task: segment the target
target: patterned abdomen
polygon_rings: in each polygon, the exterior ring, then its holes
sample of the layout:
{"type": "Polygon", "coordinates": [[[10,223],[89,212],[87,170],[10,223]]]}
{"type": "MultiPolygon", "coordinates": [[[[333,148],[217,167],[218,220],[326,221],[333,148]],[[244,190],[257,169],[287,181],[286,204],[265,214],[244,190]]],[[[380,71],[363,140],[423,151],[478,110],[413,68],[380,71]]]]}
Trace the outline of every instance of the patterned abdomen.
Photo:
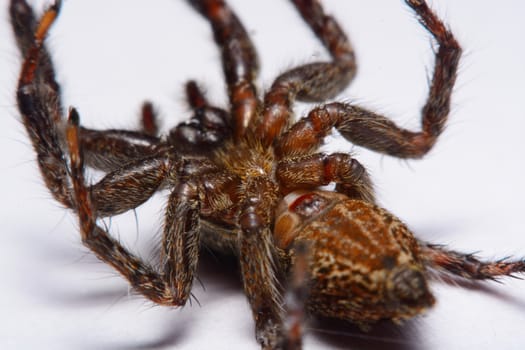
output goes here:
{"type": "Polygon", "coordinates": [[[346,319],[362,325],[382,319],[400,320],[416,315],[434,303],[434,299],[428,289],[425,269],[418,256],[420,248],[416,239],[402,222],[384,210],[370,203],[359,200],[352,200],[345,196],[331,192],[317,191],[313,192],[296,192],[288,195],[278,209],[275,232],[277,242],[284,249],[289,249],[293,260],[294,246],[298,242],[306,244],[309,250],[310,284],[307,308],[311,313],[324,316],[346,319]]]}

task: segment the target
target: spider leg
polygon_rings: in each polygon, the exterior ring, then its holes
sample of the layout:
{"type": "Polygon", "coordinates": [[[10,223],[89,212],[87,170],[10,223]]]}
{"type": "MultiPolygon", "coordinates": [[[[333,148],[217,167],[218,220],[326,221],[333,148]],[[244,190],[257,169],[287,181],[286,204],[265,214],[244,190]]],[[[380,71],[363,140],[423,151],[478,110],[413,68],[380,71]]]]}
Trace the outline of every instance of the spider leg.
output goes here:
{"type": "Polygon", "coordinates": [[[134,131],[113,129],[105,130],[97,130],[81,127],[79,130],[80,146],[84,152],[86,165],[93,168],[108,172],[118,169],[132,162],[138,161],[143,158],[155,156],[161,150],[166,148],[166,144],[159,137],[152,136],[140,131],[134,131]]]}
{"type": "MultiPolygon", "coordinates": [[[[18,101],[23,117],[23,121],[30,135],[39,159],[39,165],[44,175],[45,182],[60,202],[68,206],[68,200],[64,191],[59,189],[65,183],[64,160],[61,154],[62,138],[62,110],[59,85],[55,79],[55,74],[50,56],[43,42],[47,29],[42,27],[37,31],[39,27],[32,8],[23,0],[12,0],[10,4],[11,22],[18,46],[25,60],[18,87],[18,101]]],[[[99,131],[81,128],[81,143],[86,153],[86,161],[88,165],[106,171],[110,171],[139,158],[152,155],[158,151],[160,142],[158,138],[148,137],[138,132],[121,131],[115,130],[99,131]]],[[[43,25],[50,25],[54,19],[49,16],[59,10],[57,4],[47,18],[48,23],[43,25]]]]}
{"type": "Polygon", "coordinates": [[[358,161],[347,154],[341,153],[336,153],[328,155],[321,153],[309,155],[287,158],[278,163],[276,171],[276,178],[288,192],[298,189],[313,188],[320,186],[327,185],[332,182],[336,182],[336,191],[347,195],[348,197],[367,201],[374,202],[373,186],[366,170],[358,161]]]}
{"type": "Polygon", "coordinates": [[[353,49],[348,39],[334,18],[325,14],[320,3],[316,0],[292,0],[300,14],[332,56],[332,62],[317,62],[300,66],[284,73],[275,80],[270,89],[265,95],[264,102],[263,119],[257,131],[265,144],[269,144],[286,129],[293,120],[292,104],[295,99],[310,101],[321,101],[334,96],[340,92],[348,85],[355,75],[356,69],[356,63],[353,49]]]}
{"type": "Polygon", "coordinates": [[[17,90],[17,101],[24,125],[28,133],[34,149],[37,154],[37,162],[46,185],[56,200],[69,208],[73,205],[69,193],[67,166],[60,144],[60,135],[57,125],[61,118],[61,109],[58,85],[53,77],[53,71],[49,57],[43,45],[43,40],[49,27],[57,16],[60,6],[59,2],[49,7],[43,15],[39,23],[37,25],[31,10],[25,1],[13,0],[11,4],[11,20],[21,51],[26,54],[20,75],[17,90]],[[26,29],[22,29],[22,25],[28,25],[30,29],[35,28],[34,39],[27,39],[30,35],[26,29]],[[44,61],[38,60],[41,54],[48,58],[44,61]]]}
{"type": "Polygon", "coordinates": [[[288,154],[305,153],[319,145],[324,137],[334,126],[347,139],[355,144],[386,154],[402,158],[420,158],[430,150],[443,130],[450,110],[450,102],[452,90],[455,82],[457,69],[461,53],[461,49],[452,34],[429,8],[424,1],[406,0],[407,4],[414,9],[424,27],[432,34],[439,44],[435,57],[435,64],[432,81],[427,101],[422,110],[422,131],[416,132],[400,128],[387,118],[353,105],[340,103],[332,103],[313,110],[309,115],[292,126],[278,141],[277,152],[284,155],[288,154]]]}
{"type": "Polygon", "coordinates": [[[253,82],[258,70],[258,59],[254,47],[243,26],[237,17],[225,2],[221,0],[189,0],[190,4],[202,14],[211,24],[215,40],[222,52],[223,69],[227,83],[233,119],[234,136],[237,141],[242,137],[255,114],[258,103],[256,89],[253,82]]]}
{"type": "Polygon", "coordinates": [[[163,269],[166,279],[172,290],[175,299],[185,304],[190,295],[193,279],[196,271],[199,254],[200,242],[199,209],[200,211],[199,186],[193,181],[189,180],[187,181],[182,181],[178,184],[170,195],[166,215],[163,237],[162,260],[163,269]]]}
{"type": "Polygon", "coordinates": [[[294,243],[293,249],[294,261],[291,270],[291,277],[285,293],[285,302],[286,312],[284,324],[283,350],[300,350],[302,347],[302,337],[305,318],[305,304],[307,300],[309,292],[309,287],[308,283],[310,279],[309,272],[309,264],[310,250],[305,242],[294,243]]]}
{"type": "Polygon", "coordinates": [[[157,112],[151,102],[145,101],[141,107],[140,129],[136,131],[117,129],[96,130],[83,127],[80,128],[80,145],[83,150],[86,165],[105,172],[113,171],[135,161],[158,154],[159,150],[167,147],[166,143],[159,137],[159,129],[157,112]]]}
{"type": "MultiPolygon", "coordinates": [[[[207,100],[204,92],[195,81],[191,80],[186,83],[186,98],[189,105],[195,113],[198,109],[205,108],[219,108],[217,107],[211,106],[207,100]]],[[[224,113],[228,113],[226,111],[222,110],[224,113]]]]}
{"type": "Polygon", "coordinates": [[[470,280],[495,280],[499,277],[504,276],[508,276],[513,277],[515,273],[525,273],[525,260],[510,261],[506,259],[494,261],[481,261],[472,254],[467,254],[445,249],[442,245],[422,244],[422,250],[421,254],[426,266],[439,274],[445,275],[451,275],[470,280]]]}
{"type": "Polygon", "coordinates": [[[262,177],[254,177],[244,182],[240,193],[244,194],[245,198],[241,203],[241,208],[238,223],[240,228],[239,237],[239,257],[245,293],[250,304],[255,322],[256,339],[261,345],[263,349],[276,349],[278,344],[282,341],[282,297],[280,292],[276,274],[279,270],[276,265],[278,262],[271,227],[271,219],[277,198],[268,198],[268,194],[277,193],[273,182],[262,177]]]}
{"type": "Polygon", "coordinates": [[[82,242],[87,247],[92,250],[97,257],[114,268],[128,280],[135,290],[153,302],[164,305],[179,306],[184,305],[185,300],[180,298],[180,294],[167,275],[159,272],[132,254],[96,223],[96,215],[92,201],[92,195],[85,185],[83,157],[79,141],[78,115],[72,109],[66,131],[67,142],[69,147],[71,163],[71,177],[74,193],[74,199],[80,224],[82,242]]]}
{"type": "MultiPolygon", "coordinates": [[[[38,164],[45,183],[55,199],[67,207],[77,209],[73,197],[67,161],[62,149],[63,130],[59,128],[61,117],[61,109],[59,105],[58,86],[52,77],[48,78],[47,73],[53,71],[50,62],[41,63],[40,54],[44,52],[43,41],[49,28],[58,14],[61,2],[57,2],[47,9],[36,27],[32,46],[25,49],[27,53],[19,80],[17,99],[23,122],[37,155],[38,164]]],[[[167,173],[166,157],[159,151],[155,152],[142,152],[142,158],[108,174],[98,183],[90,187],[96,205],[97,215],[104,216],[113,215],[137,207],[152,195],[164,181],[167,173]],[[114,191],[122,188],[122,192],[114,191]]],[[[134,137],[120,137],[120,142],[107,142],[112,139],[106,136],[112,132],[97,132],[79,128],[79,134],[94,135],[100,139],[104,135],[103,142],[88,144],[97,146],[93,150],[84,142],[79,145],[85,147],[90,155],[104,146],[108,149],[111,145],[117,149],[123,149],[129,154],[133,151],[132,142],[126,140],[134,137]]],[[[12,22],[30,24],[34,21],[31,8],[23,1],[16,0],[11,3],[13,17],[12,22]]],[[[138,135],[129,132],[135,136],[134,142],[137,143],[138,135]]],[[[145,147],[142,141],[141,152],[145,147]]],[[[83,141],[90,140],[87,136],[83,141]]],[[[137,157],[139,150],[135,150],[137,157]]],[[[76,115],[76,111],[70,111],[76,115]]]]}
{"type": "MultiPolygon", "coordinates": [[[[12,29],[15,35],[18,47],[21,53],[22,57],[26,58],[34,45],[35,34],[38,24],[34,12],[25,0],[11,0],[10,5],[10,17],[12,29]]],[[[60,88],[55,79],[55,74],[51,58],[45,46],[41,43],[38,54],[39,58],[38,62],[38,66],[34,74],[36,75],[35,80],[41,84],[45,84],[49,90],[47,92],[49,98],[55,100],[58,110],[61,110],[60,88]]],[[[59,121],[60,114],[53,114],[59,121]]]]}
{"type": "Polygon", "coordinates": [[[177,151],[194,155],[198,154],[207,153],[215,149],[231,136],[229,114],[223,109],[210,105],[206,99],[204,93],[194,81],[189,81],[186,85],[186,93],[188,102],[194,113],[190,121],[181,123],[171,130],[169,134],[169,142],[177,151]]]}
{"type": "Polygon", "coordinates": [[[126,212],[137,207],[146,201],[158,190],[166,183],[170,170],[170,158],[164,153],[159,154],[148,158],[144,158],[128,164],[121,168],[108,173],[98,182],[90,186],[89,189],[92,197],[91,201],[97,216],[102,217],[111,216],[126,212]]]}
{"type": "Polygon", "coordinates": [[[141,107],[141,116],[140,125],[141,127],[139,131],[149,136],[158,137],[160,128],[159,128],[157,111],[155,109],[153,105],[150,101],[145,101],[141,107]]]}
{"type": "Polygon", "coordinates": [[[80,144],[80,132],[78,116],[75,110],[71,109],[66,135],[71,162],[71,175],[77,212],[79,218],[83,243],[95,253],[99,259],[111,265],[125,277],[138,292],[152,301],[163,305],[180,306],[185,304],[189,298],[198,260],[200,244],[200,222],[201,203],[210,206],[211,201],[203,190],[201,183],[212,186],[224,180],[214,165],[205,159],[169,157],[166,152],[150,159],[143,159],[122,169],[108,174],[98,183],[90,188],[86,187],[83,173],[84,167],[83,150],[80,144]],[[162,273],[160,274],[127,251],[105,231],[96,225],[96,218],[107,213],[119,213],[134,207],[149,198],[167,177],[174,188],[170,196],[166,213],[161,252],[162,273]]]}
{"type": "MultiPolygon", "coordinates": [[[[116,129],[106,130],[96,130],[85,128],[80,128],[80,138],[81,146],[85,154],[85,161],[88,166],[105,171],[112,171],[141,158],[155,155],[161,149],[167,147],[166,143],[158,137],[159,128],[157,114],[152,104],[146,100],[141,107],[141,127],[139,131],[120,130],[116,129]]],[[[208,153],[216,148],[226,139],[230,137],[230,125],[228,112],[209,104],[203,93],[194,81],[189,81],[186,86],[187,98],[194,114],[190,121],[181,123],[171,130],[168,137],[168,144],[176,149],[178,153],[196,155],[208,153]]]]}

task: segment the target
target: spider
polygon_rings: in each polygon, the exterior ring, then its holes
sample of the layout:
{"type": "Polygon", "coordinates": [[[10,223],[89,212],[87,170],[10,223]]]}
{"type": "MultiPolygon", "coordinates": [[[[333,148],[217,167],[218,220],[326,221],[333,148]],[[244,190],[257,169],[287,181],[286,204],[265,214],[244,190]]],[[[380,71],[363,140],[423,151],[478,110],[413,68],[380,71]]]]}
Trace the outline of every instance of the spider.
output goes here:
{"type": "Polygon", "coordinates": [[[331,61],[306,64],[282,73],[261,99],[254,85],[257,68],[256,53],[244,28],[227,4],[218,0],[189,1],[191,5],[209,21],[221,52],[230,103],[228,110],[210,104],[195,81],[186,84],[187,98],[194,114],[189,122],[177,125],[166,136],[159,136],[155,113],[149,104],[143,105],[142,130],[93,130],[79,126],[79,112],[71,107],[65,120],[51,58],[44,44],[45,35],[59,13],[60,1],[49,7],[38,22],[25,0],[11,0],[12,26],[24,59],[17,92],[18,106],[35,152],[44,181],[55,199],[75,212],[79,219],[82,241],[100,259],[119,271],[137,292],[156,304],[182,307],[189,299],[198,261],[199,249],[202,245],[237,255],[242,273],[244,289],[253,312],[257,340],[264,349],[300,348],[304,313],[348,320],[365,328],[383,318],[399,322],[424,312],[435,303],[427,281],[434,275],[449,275],[468,280],[484,280],[525,271],[524,261],[481,261],[469,254],[464,254],[418,240],[400,220],[376,204],[372,185],[366,170],[355,158],[345,153],[323,154],[318,150],[324,139],[334,128],[351,143],[399,158],[421,158],[432,148],[446,123],[461,50],[455,38],[424,1],[410,0],[405,1],[437,42],[436,60],[428,99],[422,111],[422,131],[416,132],[402,129],[385,117],[353,104],[333,102],[316,107],[305,117],[295,122],[292,108],[295,100],[321,102],[336,95],[350,83],[356,70],[353,48],[333,17],[325,14],[318,1],[292,0],[303,18],[331,55],[331,61]],[[165,218],[160,267],[151,266],[123,247],[96,220],[136,208],[156,192],[165,189],[170,192],[165,218]],[[101,170],[106,174],[98,183],[87,185],[84,178],[85,167],[101,170]],[[332,183],[336,185],[333,192],[319,188],[332,183]]]}

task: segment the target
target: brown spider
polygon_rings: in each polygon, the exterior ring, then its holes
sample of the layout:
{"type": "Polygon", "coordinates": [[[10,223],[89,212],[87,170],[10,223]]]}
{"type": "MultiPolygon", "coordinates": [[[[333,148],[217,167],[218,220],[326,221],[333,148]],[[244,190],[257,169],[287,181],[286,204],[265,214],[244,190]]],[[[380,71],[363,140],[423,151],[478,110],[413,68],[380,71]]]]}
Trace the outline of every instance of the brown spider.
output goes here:
{"type": "Polygon", "coordinates": [[[333,96],[347,86],[356,71],[352,48],[334,19],[325,15],[318,2],[293,0],[302,16],[331,54],[332,61],[304,65],[282,74],[260,101],[253,83],[257,69],[257,59],[251,43],[238,19],[221,0],[189,2],[211,22],[217,43],[221,48],[231,107],[229,112],[209,104],[196,84],[188,82],[187,95],[195,117],[172,129],[167,137],[158,137],[155,114],[148,103],[143,107],[143,131],[108,130],[100,131],[79,127],[78,113],[70,108],[68,121],[63,120],[59,89],[49,55],[43,43],[47,31],[58,13],[60,2],[49,8],[38,24],[24,0],[11,0],[12,21],[19,46],[25,58],[20,77],[17,98],[23,120],[38,157],[38,163],[46,184],[57,201],[75,211],[79,218],[83,243],[101,259],[115,268],[127,279],[136,291],[155,303],[174,306],[183,306],[189,298],[201,244],[238,255],[245,289],[255,318],[257,339],[263,348],[296,348],[300,346],[303,307],[311,314],[349,320],[364,327],[381,319],[401,320],[417,315],[435,302],[426,282],[432,273],[455,276],[467,279],[489,279],[525,270],[523,261],[482,262],[471,255],[459,253],[418,241],[400,221],[374,204],[372,185],[364,168],[350,155],[342,153],[328,154],[316,153],[324,138],[334,127],[352,143],[386,154],[402,158],[420,158],[431,148],[444,127],[461,50],[453,36],[423,1],[406,1],[437,41],[436,62],[428,100],[422,112],[422,132],[413,132],[399,128],[388,119],[351,104],[331,103],[315,108],[302,120],[294,122],[291,106],[294,100],[322,101],[333,96]],[[131,254],[97,224],[97,218],[115,215],[137,207],[160,189],[170,189],[162,247],[162,265],[159,271],[131,254]],[[107,174],[95,185],[85,186],[84,163],[107,174]],[[335,191],[318,190],[320,186],[335,183],[335,191]]]}

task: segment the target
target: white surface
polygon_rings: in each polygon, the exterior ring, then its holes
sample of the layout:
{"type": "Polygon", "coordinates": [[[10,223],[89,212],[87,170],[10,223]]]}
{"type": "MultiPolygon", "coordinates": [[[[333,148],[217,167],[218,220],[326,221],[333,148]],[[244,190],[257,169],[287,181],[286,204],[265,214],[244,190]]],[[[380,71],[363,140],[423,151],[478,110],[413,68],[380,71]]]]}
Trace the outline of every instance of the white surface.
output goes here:
{"type": "MultiPolygon", "coordinates": [[[[257,349],[250,313],[236,276],[210,262],[201,276],[206,292],[196,282],[194,292],[202,305],[179,310],[153,307],[138,296],[129,297],[126,283],[106,266],[96,261],[79,243],[75,219],[51,200],[37,172],[34,156],[17,114],[14,97],[20,59],[10,34],[5,0],[0,11],[0,151],[2,155],[0,193],[2,233],[0,237],[0,349],[257,349]]],[[[523,226],[525,119],[523,100],[525,96],[524,2],[520,1],[471,1],[435,0],[433,5],[454,31],[465,49],[448,128],[430,155],[423,160],[407,162],[375,155],[361,149],[351,149],[372,171],[381,203],[406,221],[421,238],[468,252],[479,251],[482,257],[525,256],[525,234],[523,226]]],[[[207,87],[211,100],[223,105],[226,96],[218,56],[208,25],[181,0],[133,1],[67,1],[47,43],[53,55],[64,94],[64,104],[77,106],[84,126],[127,128],[136,125],[139,106],[144,99],[153,100],[162,113],[165,129],[189,115],[183,101],[183,82],[192,77],[207,87]]],[[[355,45],[359,61],[359,74],[353,85],[341,95],[341,100],[354,101],[388,114],[401,125],[418,128],[419,110],[426,96],[428,72],[432,66],[429,35],[422,30],[401,1],[324,1],[329,12],[335,14],[355,45]]],[[[385,346],[396,349],[522,349],[525,344],[525,281],[510,279],[503,284],[490,283],[485,291],[470,290],[434,283],[438,303],[435,308],[406,327],[363,335],[350,327],[329,327],[332,336],[311,329],[306,336],[305,349],[373,349],[385,346]]],[[[276,74],[299,63],[327,55],[286,1],[236,1],[230,1],[247,27],[259,51],[262,64],[261,85],[267,88],[276,74]]],[[[111,223],[111,231],[126,241],[128,246],[146,256],[157,243],[165,193],[137,212],[138,227],[132,214],[111,223]]],[[[350,149],[347,144],[339,144],[338,149],[350,149]]]]}

